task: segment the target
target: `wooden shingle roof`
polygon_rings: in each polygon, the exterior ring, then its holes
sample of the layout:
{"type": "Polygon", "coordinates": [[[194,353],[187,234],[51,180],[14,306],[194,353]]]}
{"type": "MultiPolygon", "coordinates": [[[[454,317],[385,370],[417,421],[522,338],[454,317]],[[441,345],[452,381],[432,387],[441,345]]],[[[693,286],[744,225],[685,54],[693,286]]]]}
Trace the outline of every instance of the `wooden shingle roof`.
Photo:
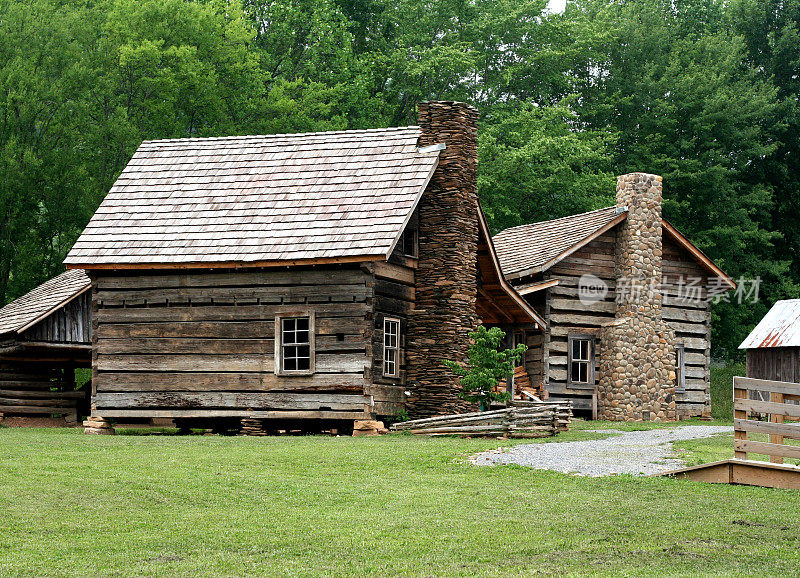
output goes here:
{"type": "Polygon", "coordinates": [[[626,218],[627,213],[618,211],[617,207],[608,207],[602,209],[552,220],[522,225],[505,230],[495,236],[493,240],[504,275],[510,279],[538,273],[545,270],[593,238],[599,233],[614,226],[626,218]]]}
{"type": "Polygon", "coordinates": [[[438,163],[438,151],[422,152],[417,148],[419,127],[299,134],[145,141],[136,152],[64,261],[69,268],[138,267],[165,267],[284,264],[318,260],[353,260],[385,258],[392,250],[438,163]]]}
{"type": "Polygon", "coordinates": [[[16,332],[21,332],[48,315],[90,287],[90,279],[83,270],[69,270],[42,284],[0,309],[0,334],[16,332]]]}

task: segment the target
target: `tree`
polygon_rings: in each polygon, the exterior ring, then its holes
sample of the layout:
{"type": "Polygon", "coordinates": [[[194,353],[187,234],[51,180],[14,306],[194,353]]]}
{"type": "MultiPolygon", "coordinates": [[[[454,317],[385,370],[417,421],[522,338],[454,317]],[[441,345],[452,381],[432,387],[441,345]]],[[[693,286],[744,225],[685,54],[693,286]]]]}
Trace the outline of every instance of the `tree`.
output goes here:
{"type": "Polygon", "coordinates": [[[513,226],[596,209],[614,204],[614,176],[611,169],[611,153],[614,141],[613,135],[606,131],[576,131],[571,126],[577,119],[567,100],[555,106],[545,107],[527,104],[508,111],[501,109],[488,115],[488,121],[479,135],[479,193],[493,228],[498,231],[513,226]]]}
{"type": "Polygon", "coordinates": [[[508,392],[496,393],[493,390],[499,382],[508,378],[514,371],[527,348],[523,343],[512,349],[499,349],[505,337],[505,332],[496,327],[489,329],[482,325],[469,334],[472,341],[468,351],[468,360],[466,368],[453,360],[443,360],[444,364],[459,377],[462,389],[459,395],[463,399],[470,402],[479,404],[482,410],[488,410],[492,401],[506,401],[509,397],[508,392]]]}

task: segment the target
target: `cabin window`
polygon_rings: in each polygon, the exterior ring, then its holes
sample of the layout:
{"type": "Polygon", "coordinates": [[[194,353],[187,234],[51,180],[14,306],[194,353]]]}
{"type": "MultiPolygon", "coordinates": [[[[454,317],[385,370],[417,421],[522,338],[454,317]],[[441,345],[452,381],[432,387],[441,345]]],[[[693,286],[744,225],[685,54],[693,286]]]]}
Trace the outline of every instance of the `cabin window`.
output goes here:
{"type": "Polygon", "coordinates": [[[525,336],[525,331],[513,331],[513,347],[516,348],[520,345],[526,343],[525,336]]]}
{"type": "Polygon", "coordinates": [[[594,339],[588,336],[570,336],[568,345],[569,351],[569,383],[577,385],[594,385],[594,339]]]}
{"type": "Polygon", "coordinates": [[[399,245],[400,245],[403,255],[416,258],[418,255],[418,233],[417,229],[411,228],[407,228],[401,236],[399,245]]]}
{"type": "Polygon", "coordinates": [[[314,372],[314,321],[313,316],[290,316],[276,318],[276,368],[280,374],[308,374],[314,372]]]}
{"type": "Polygon", "coordinates": [[[678,344],[676,347],[676,392],[682,393],[686,391],[685,366],[685,348],[683,344],[678,344]]]}
{"type": "Polygon", "coordinates": [[[399,377],[399,371],[400,335],[400,322],[398,319],[384,318],[384,344],[383,367],[383,375],[389,377],[399,377]]]}

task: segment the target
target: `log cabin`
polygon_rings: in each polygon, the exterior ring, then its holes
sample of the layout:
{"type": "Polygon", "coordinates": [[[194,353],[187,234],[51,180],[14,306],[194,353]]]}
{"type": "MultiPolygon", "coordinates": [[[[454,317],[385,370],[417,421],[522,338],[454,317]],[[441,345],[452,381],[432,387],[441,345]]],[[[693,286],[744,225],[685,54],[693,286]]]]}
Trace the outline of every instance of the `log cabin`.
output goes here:
{"type": "Polygon", "coordinates": [[[345,421],[395,415],[400,409],[419,417],[458,411],[466,405],[458,399],[456,380],[440,361],[446,359],[464,360],[469,343],[468,332],[481,323],[541,333],[544,321],[504,277],[476,193],[477,111],[469,105],[450,101],[419,104],[419,126],[303,134],[147,141],[138,148],[65,260],[68,269],[86,270],[92,284],[92,416],[100,419],[161,418],[234,427],[242,420],[278,423],[295,420],[345,421]]]}
{"type": "Polygon", "coordinates": [[[75,423],[81,410],[88,406],[87,391],[76,391],[75,368],[89,368],[91,361],[91,327],[90,280],[82,270],[62,273],[0,309],[0,415],[5,421],[9,418],[63,418],[66,423],[75,423]]]}
{"type": "Polygon", "coordinates": [[[550,397],[572,399],[574,408],[605,419],[667,421],[686,417],[710,415],[710,347],[711,297],[736,287],[735,282],[662,216],[662,177],[638,172],[618,177],[616,205],[590,212],[511,228],[493,237],[504,276],[546,320],[544,333],[528,334],[527,373],[541,384],[550,397]]]}

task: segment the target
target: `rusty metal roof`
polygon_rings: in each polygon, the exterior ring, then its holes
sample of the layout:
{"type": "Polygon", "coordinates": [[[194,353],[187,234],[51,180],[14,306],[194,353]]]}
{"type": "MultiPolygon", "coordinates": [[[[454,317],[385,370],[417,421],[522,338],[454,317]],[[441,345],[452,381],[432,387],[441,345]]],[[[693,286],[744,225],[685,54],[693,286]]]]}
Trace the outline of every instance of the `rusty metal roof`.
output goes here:
{"type": "Polygon", "coordinates": [[[785,347],[800,347],[800,299],[779,300],[770,310],[741,344],[738,349],[785,347]]]}
{"type": "Polygon", "coordinates": [[[90,285],[90,279],[83,270],[71,270],[63,273],[38,286],[26,294],[13,301],[0,309],[0,334],[23,331],[88,289],[90,285]]]}
{"type": "Polygon", "coordinates": [[[437,165],[440,146],[421,151],[416,146],[421,131],[418,127],[314,133],[147,141],[140,146],[64,261],[71,268],[209,265],[214,264],[263,264],[330,259],[384,258],[391,252],[437,165]]]}

